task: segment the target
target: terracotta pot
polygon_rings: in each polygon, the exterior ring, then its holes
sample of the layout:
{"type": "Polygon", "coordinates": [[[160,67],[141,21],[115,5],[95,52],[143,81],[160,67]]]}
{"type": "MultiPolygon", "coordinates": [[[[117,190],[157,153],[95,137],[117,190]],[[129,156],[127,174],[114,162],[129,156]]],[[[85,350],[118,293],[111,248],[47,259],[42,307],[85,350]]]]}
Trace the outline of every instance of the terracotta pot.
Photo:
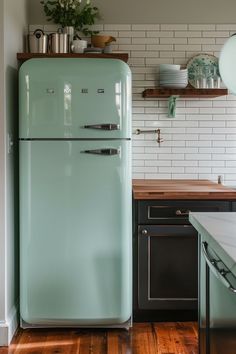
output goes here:
{"type": "Polygon", "coordinates": [[[110,36],[96,35],[92,35],[91,38],[91,43],[93,47],[96,47],[103,48],[110,43],[114,41],[116,41],[116,39],[114,37],[110,36]]]}

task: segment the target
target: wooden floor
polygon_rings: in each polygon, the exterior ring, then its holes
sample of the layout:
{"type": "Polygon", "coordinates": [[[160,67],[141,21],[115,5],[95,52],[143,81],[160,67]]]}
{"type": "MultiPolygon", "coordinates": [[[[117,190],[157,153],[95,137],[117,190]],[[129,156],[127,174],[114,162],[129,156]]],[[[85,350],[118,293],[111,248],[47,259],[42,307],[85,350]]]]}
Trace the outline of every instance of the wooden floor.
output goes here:
{"type": "Polygon", "coordinates": [[[124,330],[80,330],[76,329],[60,330],[19,330],[15,336],[11,345],[9,348],[0,348],[0,354],[67,354],[135,354],[197,354],[197,324],[192,322],[170,322],[168,323],[135,323],[133,327],[129,332],[124,330]]]}

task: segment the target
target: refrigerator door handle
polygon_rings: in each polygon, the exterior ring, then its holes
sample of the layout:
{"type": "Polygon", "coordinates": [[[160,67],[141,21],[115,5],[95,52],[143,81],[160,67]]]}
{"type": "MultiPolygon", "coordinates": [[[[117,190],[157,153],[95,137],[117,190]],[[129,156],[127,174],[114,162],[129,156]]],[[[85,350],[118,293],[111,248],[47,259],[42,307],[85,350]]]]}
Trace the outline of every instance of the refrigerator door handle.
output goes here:
{"type": "Polygon", "coordinates": [[[81,151],[81,153],[92,154],[99,155],[110,156],[115,155],[119,155],[120,151],[119,149],[107,148],[108,149],[103,149],[87,150],[81,151]]]}
{"type": "Polygon", "coordinates": [[[82,128],[88,129],[92,129],[109,130],[120,130],[120,126],[117,124],[113,124],[109,123],[107,124],[100,124],[88,125],[84,125],[84,127],[82,128]]]}

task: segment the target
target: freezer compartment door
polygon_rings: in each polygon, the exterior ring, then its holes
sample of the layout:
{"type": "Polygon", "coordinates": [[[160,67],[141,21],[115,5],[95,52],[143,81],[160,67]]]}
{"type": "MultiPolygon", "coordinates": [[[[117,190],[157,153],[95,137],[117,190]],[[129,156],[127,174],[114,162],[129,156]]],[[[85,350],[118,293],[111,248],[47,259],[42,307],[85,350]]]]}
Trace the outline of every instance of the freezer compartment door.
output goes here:
{"type": "Polygon", "coordinates": [[[130,142],[62,141],[34,141],[32,142],[20,142],[20,301],[21,318],[28,323],[36,325],[107,325],[124,323],[131,315],[131,286],[132,282],[131,269],[131,170],[130,165],[131,159],[130,142]]]}
{"type": "Polygon", "coordinates": [[[20,125],[19,130],[21,139],[34,138],[130,138],[131,134],[131,73],[128,65],[119,60],[111,59],[49,59],[39,59],[29,60],[20,67],[20,125]]]}

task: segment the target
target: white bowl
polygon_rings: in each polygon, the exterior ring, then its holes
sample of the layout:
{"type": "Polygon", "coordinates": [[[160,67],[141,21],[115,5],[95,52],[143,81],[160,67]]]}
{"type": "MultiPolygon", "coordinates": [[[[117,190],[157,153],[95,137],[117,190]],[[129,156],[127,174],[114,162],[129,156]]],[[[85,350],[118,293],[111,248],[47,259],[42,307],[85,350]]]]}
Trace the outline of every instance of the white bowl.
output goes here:
{"type": "Polygon", "coordinates": [[[160,71],[173,70],[180,70],[180,65],[172,64],[161,64],[159,65],[160,71]]]}

